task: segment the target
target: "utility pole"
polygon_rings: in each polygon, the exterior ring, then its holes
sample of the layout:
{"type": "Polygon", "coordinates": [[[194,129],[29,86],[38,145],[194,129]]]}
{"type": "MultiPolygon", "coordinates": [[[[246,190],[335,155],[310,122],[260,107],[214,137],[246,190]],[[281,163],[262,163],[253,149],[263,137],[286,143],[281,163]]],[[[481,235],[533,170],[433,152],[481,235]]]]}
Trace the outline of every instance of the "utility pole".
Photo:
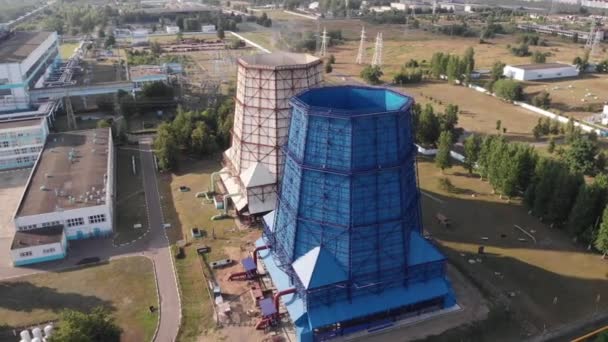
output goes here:
{"type": "Polygon", "coordinates": [[[371,65],[374,66],[382,66],[382,59],[383,41],[382,34],[380,31],[377,35],[376,40],[374,52],[371,65]]]}
{"type": "Polygon", "coordinates": [[[356,59],[356,64],[363,64],[365,51],[365,41],[366,37],[365,33],[365,29],[363,26],[362,29],[360,38],[360,42],[358,52],[356,59]]]}
{"type": "Polygon", "coordinates": [[[321,57],[325,57],[327,54],[327,44],[328,38],[326,28],[324,28],[321,38],[321,46],[319,56],[321,57]]]}

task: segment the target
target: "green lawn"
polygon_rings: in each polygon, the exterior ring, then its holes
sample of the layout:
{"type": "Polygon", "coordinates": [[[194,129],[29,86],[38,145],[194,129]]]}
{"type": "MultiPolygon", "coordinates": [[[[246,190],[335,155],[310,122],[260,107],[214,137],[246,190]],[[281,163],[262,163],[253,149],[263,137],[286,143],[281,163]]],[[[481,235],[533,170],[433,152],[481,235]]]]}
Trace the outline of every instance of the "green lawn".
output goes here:
{"type": "Polygon", "coordinates": [[[211,253],[207,256],[211,261],[228,256],[224,252],[223,246],[238,246],[243,233],[231,231],[235,226],[234,220],[230,219],[211,221],[210,217],[218,213],[212,204],[202,204],[202,199],[194,197],[197,191],[207,191],[211,173],[220,169],[221,165],[217,161],[217,156],[204,161],[181,160],[178,172],[171,174],[165,174],[159,177],[159,185],[166,222],[171,222],[173,228],[168,232],[172,241],[185,238],[189,243],[185,250],[187,256],[183,259],[175,259],[176,267],[181,287],[182,303],[182,324],[178,337],[178,341],[199,341],[202,334],[211,340],[219,337],[213,335],[214,322],[213,317],[213,307],[208,294],[207,283],[203,280],[211,275],[209,270],[204,265],[202,258],[196,254],[196,248],[202,244],[211,246],[211,253]],[[199,227],[205,231],[206,237],[199,240],[192,240],[190,233],[191,227],[199,227]],[[176,190],[182,185],[190,187],[192,191],[183,193],[176,190]],[[216,239],[212,239],[214,229],[216,239]]]}
{"type": "Polygon", "coordinates": [[[70,271],[47,273],[23,277],[0,283],[0,325],[6,325],[4,332],[0,327],[0,340],[12,340],[12,329],[44,322],[57,320],[62,309],[72,309],[86,311],[98,306],[107,307],[123,330],[122,342],[135,342],[150,341],[157,326],[158,315],[149,313],[148,306],[153,305],[157,306],[158,302],[152,264],[146,257],[130,257],[113,261],[109,263],[70,271]]]}
{"type": "Polygon", "coordinates": [[[115,231],[116,233],[114,242],[117,244],[127,243],[142,235],[149,229],[148,224],[147,212],[141,170],[140,153],[136,149],[137,145],[127,146],[128,149],[117,148],[116,160],[117,170],[116,174],[117,178],[117,217],[115,231]],[[132,158],[135,158],[136,174],[133,174],[132,165],[132,158]],[[134,224],[141,224],[142,228],[135,229],[134,224]]]}

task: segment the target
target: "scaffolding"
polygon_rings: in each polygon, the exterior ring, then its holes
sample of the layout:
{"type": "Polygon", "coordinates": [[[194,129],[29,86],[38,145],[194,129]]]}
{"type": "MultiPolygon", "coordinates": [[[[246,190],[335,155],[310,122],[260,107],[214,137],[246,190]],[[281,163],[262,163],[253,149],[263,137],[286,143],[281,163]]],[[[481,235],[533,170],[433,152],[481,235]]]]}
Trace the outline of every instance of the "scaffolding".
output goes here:
{"type": "MultiPolygon", "coordinates": [[[[415,162],[416,149],[413,141],[410,110],[413,99],[390,90],[353,86],[314,88],[291,99],[293,110],[288,141],[284,148],[285,163],[277,207],[271,225],[266,224],[264,234],[279,267],[290,279],[305,306],[312,323],[314,312],[327,311],[329,306],[346,304],[359,305],[360,312],[366,312],[355,299],[367,296],[381,296],[388,289],[402,288],[432,280],[445,280],[445,258],[422,237],[422,223],[415,162]]],[[[431,297],[449,305],[450,292],[446,291],[431,297]]]]}
{"type": "MultiPolygon", "coordinates": [[[[318,85],[322,80],[322,61],[312,55],[289,53],[272,53],[243,57],[238,60],[234,124],[232,132],[232,145],[224,154],[224,164],[244,198],[237,210],[242,210],[245,204],[250,204],[248,208],[250,215],[274,210],[276,202],[276,185],[280,177],[284,159],[280,148],[286,140],[291,114],[288,100],[299,92],[318,85]],[[256,202],[251,205],[250,200],[256,202]]],[[[231,182],[224,176],[223,181],[231,182]]]]}

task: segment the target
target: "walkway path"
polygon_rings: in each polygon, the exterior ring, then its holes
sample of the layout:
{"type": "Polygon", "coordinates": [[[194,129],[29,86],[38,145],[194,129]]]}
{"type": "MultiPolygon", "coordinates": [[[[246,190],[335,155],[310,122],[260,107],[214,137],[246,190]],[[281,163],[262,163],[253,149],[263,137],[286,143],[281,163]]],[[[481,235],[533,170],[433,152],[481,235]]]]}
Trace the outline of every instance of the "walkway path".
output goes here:
{"type": "Polygon", "coordinates": [[[156,169],[152,149],[152,138],[143,138],[140,142],[143,180],[150,231],[149,243],[145,253],[154,260],[156,267],[157,281],[160,298],[160,320],[157,333],[154,340],[160,342],[167,342],[175,340],[181,322],[181,302],[169,242],[163,226],[164,222],[156,176],[156,169]]]}

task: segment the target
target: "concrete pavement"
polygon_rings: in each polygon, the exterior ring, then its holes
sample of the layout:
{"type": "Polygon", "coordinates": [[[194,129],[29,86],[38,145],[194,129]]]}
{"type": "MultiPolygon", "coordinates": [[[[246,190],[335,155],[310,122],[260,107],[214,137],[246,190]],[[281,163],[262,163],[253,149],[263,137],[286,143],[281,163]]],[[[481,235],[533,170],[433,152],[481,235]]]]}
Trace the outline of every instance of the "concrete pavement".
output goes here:
{"type": "Polygon", "coordinates": [[[152,138],[145,138],[140,141],[140,153],[142,164],[142,172],[150,232],[145,254],[153,259],[156,267],[157,283],[160,297],[159,326],[154,341],[163,342],[175,341],[181,321],[181,301],[168,238],[163,226],[164,222],[156,176],[156,169],[152,149],[152,138]]]}

